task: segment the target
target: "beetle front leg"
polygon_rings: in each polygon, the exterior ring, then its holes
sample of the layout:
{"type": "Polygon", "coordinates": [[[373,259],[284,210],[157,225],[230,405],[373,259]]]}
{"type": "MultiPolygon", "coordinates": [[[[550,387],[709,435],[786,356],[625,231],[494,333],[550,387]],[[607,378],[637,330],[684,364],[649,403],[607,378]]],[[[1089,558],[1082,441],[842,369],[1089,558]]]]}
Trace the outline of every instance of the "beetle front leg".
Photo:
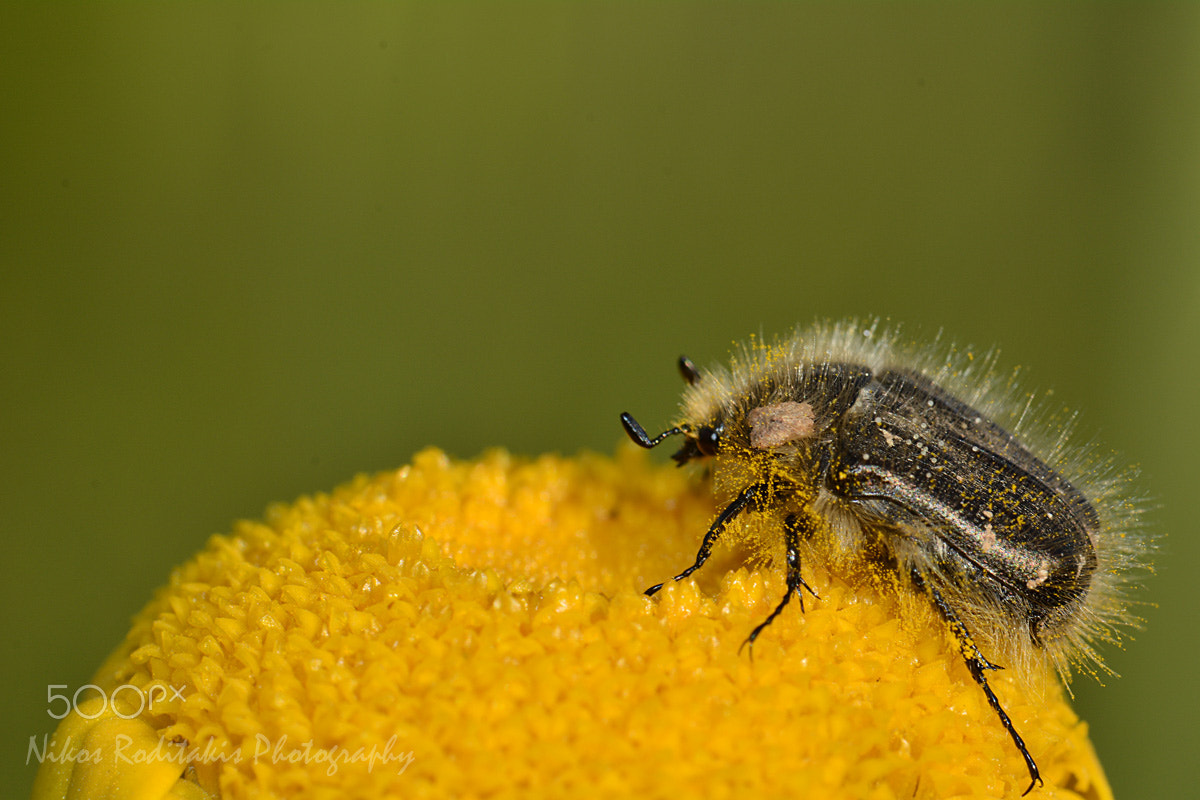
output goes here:
{"type": "MultiPolygon", "coordinates": [[[[674,582],[688,577],[703,565],[708,559],[717,540],[730,521],[744,510],[761,496],[765,496],[770,490],[766,483],[757,483],[747,487],[721,512],[705,534],[693,565],[674,577],[674,582]]],[[[658,592],[666,582],[649,587],[643,594],[651,596],[658,592]]]]}

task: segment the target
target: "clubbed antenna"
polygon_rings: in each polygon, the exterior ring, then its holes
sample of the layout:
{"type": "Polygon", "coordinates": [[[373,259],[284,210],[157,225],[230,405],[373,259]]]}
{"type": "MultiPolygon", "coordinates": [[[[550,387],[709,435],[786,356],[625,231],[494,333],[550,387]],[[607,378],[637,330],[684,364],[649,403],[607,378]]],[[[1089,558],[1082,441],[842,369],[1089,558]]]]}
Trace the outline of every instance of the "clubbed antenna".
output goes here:
{"type": "Polygon", "coordinates": [[[637,444],[648,449],[655,447],[668,437],[684,433],[683,428],[675,427],[665,431],[652,439],[648,436],[644,429],[628,412],[621,414],[621,421],[629,437],[637,444]]]}

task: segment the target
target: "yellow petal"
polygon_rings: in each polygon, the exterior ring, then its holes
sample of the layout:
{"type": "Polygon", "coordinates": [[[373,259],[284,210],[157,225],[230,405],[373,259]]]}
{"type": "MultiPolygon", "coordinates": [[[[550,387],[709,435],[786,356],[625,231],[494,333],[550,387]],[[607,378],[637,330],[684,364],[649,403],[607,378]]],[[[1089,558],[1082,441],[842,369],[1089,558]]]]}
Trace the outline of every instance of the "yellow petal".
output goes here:
{"type": "MultiPolygon", "coordinates": [[[[142,720],[121,718],[105,700],[94,697],[66,716],[49,743],[33,791],[33,798],[63,798],[67,800],[158,800],[167,796],[177,784],[186,766],[176,745],[163,740],[153,727],[142,720]]],[[[205,797],[203,793],[191,797],[205,797]]]]}

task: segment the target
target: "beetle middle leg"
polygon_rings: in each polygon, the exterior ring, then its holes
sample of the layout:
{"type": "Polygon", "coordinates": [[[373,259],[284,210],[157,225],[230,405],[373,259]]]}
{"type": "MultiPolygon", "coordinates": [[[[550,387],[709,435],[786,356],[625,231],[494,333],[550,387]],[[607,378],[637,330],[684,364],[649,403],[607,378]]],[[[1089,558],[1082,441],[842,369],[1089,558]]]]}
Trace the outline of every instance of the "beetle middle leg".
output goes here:
{"type": "Polygon", "coordinates": [[[983,690],[991,707],[998,717],[1024,759],[1032,781],[1022,795],[1026,795],[1037,785],[1043,784],[1037,765],[1018,732],[987,681],[985,671],[1001,668],[983,657],[969,631],[935,587],[929,584],[915,568],[911,573],[914,586],[927,594],[949,627],[954,636],[960,652],[974,680],[983,690]]]}
{"type": "Polygon", "coordinates": [[[749,646],[752,658],[754,641],[782,613],[794,594],[797,598],[802,612],[804,611],[803,590],[808,591],[814,598],[818,598],[817,594],[802,578],[799,548],[801,539],[810,539],[817,529],[817,521],[813,518],[811,510],[806,510],[800,514],[789,514],[785,521],[786,569],[786,591],[780,602],[765,620],[755,627],[739,649],[749,646]]]}

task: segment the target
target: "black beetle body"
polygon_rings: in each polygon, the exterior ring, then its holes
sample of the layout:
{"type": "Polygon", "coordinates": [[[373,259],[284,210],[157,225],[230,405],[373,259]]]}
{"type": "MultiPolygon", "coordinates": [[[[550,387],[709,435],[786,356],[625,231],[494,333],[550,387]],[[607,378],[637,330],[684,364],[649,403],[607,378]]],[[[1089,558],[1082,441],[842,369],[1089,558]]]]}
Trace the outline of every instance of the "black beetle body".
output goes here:
{"type": "Polygon", "coordinates": [[[819,326],[772,347],[753,343],[735,358],[732,368],[700,372],[684,357],[679,367],[687,383],[680,423],[652,440],[628,413],[621,419],[632,440],[650,448],[672,435],[685,439],[673,458],[681,465],[699,459],[712,460],[717,491],[732,498],[707,532],[693,565],[674,578],[682,580],[704,564],[721,534],[743,511],[778,512],[785,544],[788,592],[769,617],[749,634],[749,645],[781,613],[793,594],[813,593],[801,576],[801,557],[857,558],[899,576],[901,582],[928,596],[954,636],[969,669],[1024,758],[1034,786],[1041,781],[1036,763],[988,684],[984,671],[997,668],[982,653],[975,639],[1025,666],[1032,654],[1045,653],[1066,677],[1072,663],[1090,671],[1098,662],[1091,641],[1117,638],[1116,626],[1130,623],[1123,587],[1146,544],[1144,538],[1124,535],[1134,528],[1138,511],[1105,461],[1064,446],[1068,425],[1040,419],[1045,430],[1060,429],[1060,436],[1044,444],[1028,405],[1014,415],[1013,388],[995,377],[992,359],[952,350],[938,358],[896,345],[895,334],[852,323],[819,326]]]}

